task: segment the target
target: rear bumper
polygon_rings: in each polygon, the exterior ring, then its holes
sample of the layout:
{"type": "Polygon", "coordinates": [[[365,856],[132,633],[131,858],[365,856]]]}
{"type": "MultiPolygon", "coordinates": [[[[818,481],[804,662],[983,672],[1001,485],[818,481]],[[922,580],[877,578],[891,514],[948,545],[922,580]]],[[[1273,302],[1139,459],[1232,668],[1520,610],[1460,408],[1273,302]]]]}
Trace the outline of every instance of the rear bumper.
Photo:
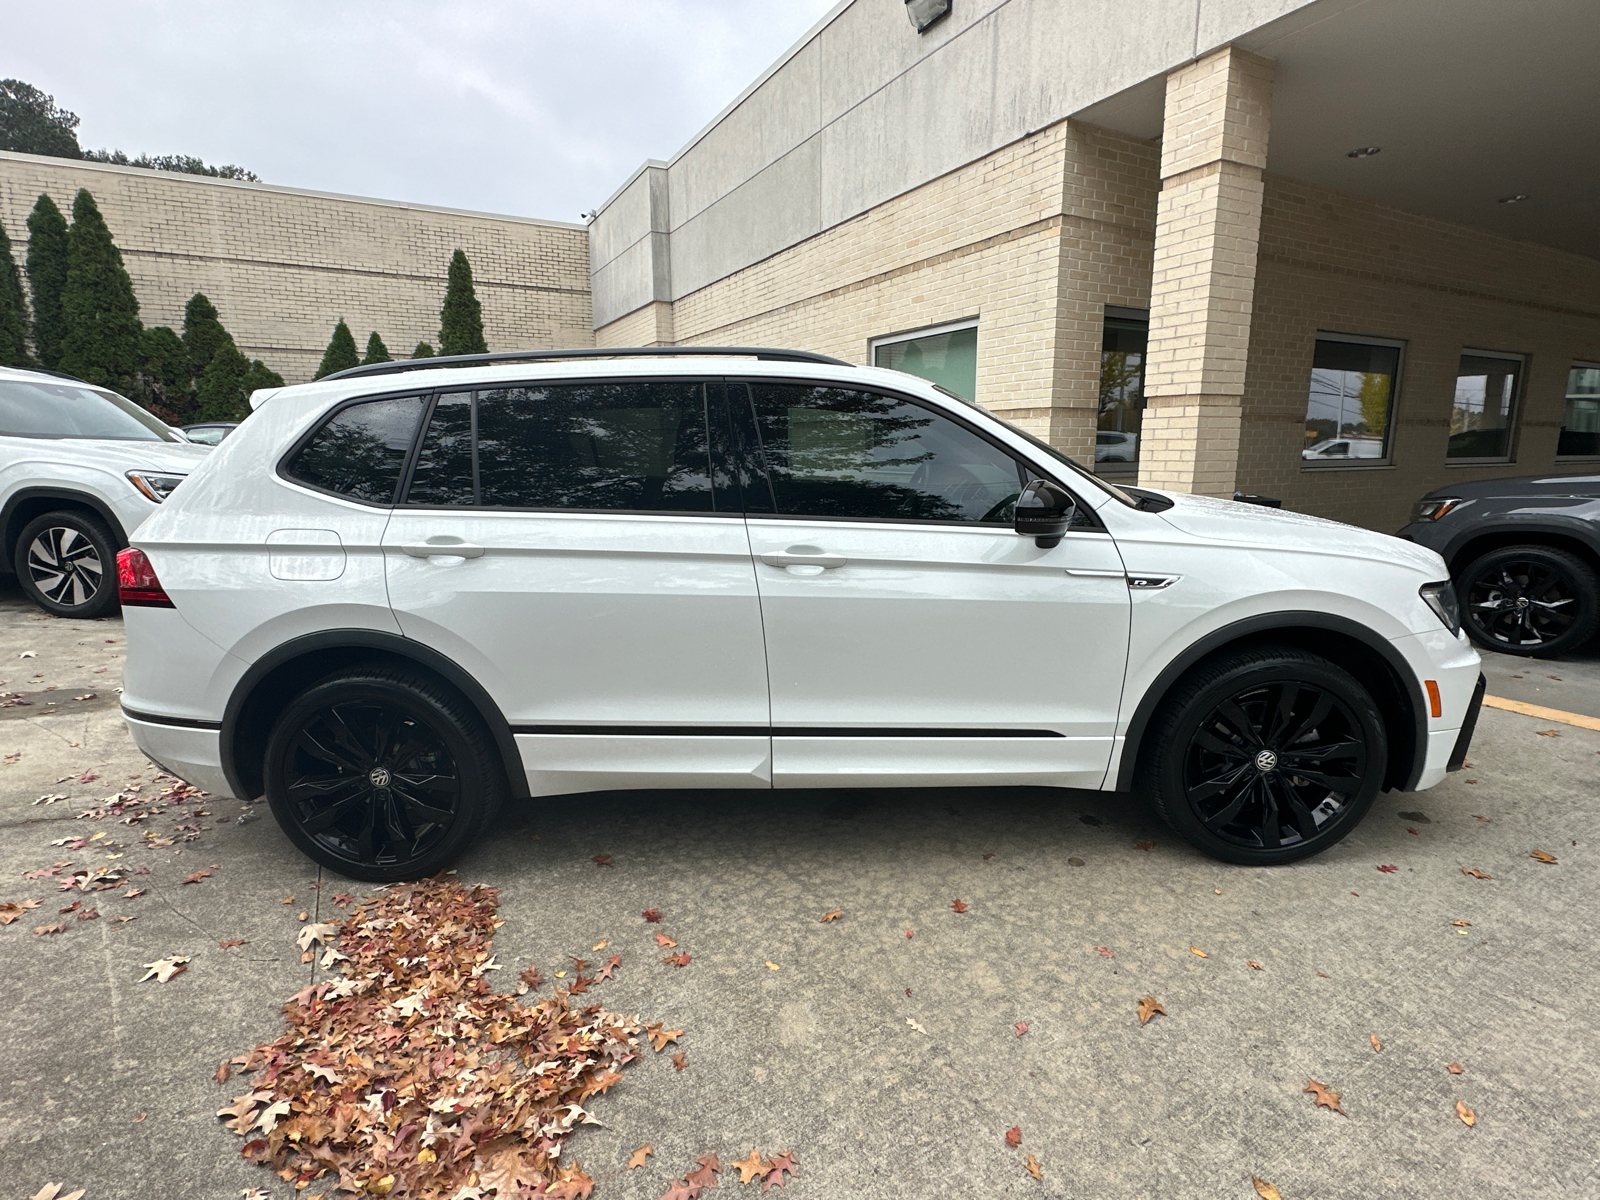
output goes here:
{"type": "Polygon", "coordinates": [[[156,765],[187,783],[218,796],[230,796],[233,790],[223,771],[220,758],[220,729],[205,723],[158,716],[124,709],[123,715],[135,744],[156,765]]]}

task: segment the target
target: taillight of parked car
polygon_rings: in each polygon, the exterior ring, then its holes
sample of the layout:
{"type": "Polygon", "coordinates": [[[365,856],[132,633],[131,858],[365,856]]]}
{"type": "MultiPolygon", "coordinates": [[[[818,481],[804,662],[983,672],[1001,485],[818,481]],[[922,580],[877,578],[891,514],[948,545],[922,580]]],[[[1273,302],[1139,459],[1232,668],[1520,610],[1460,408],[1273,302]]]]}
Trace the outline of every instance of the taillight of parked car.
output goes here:
{"type": "Polygon", "coordinates": [[[120,604],[125,607],[174,607],[173,602],[164,590],[147,556],[140,549],[128,548],[120,551],[117,556],[118,574],[118,593],[120,604]]]}

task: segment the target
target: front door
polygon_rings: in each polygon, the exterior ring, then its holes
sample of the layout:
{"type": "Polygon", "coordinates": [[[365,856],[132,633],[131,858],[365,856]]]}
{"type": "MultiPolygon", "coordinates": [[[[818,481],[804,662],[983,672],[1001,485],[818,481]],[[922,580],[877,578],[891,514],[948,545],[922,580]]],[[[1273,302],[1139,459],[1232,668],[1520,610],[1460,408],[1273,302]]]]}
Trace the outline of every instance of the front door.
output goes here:
{"type": "Polygon", "coordinates": [[[1117,548],[1091,515],[1055,548],[1043,549],[1011,528],[1012,506],[1032,471],[980,431],[908,398],[866,390],[755,381],[728,388],[735,412],[747,393],[746,456],[756,467],[744,497],[764,623],[772,702],[774,785],[783,787],[993,782],[1099,787],[1109,764],[1128,644],[1130,601],[1117,548]]]}
{"type": "Polygon", "coordinates": [[[404,633],[441,651],[484,685],[513,727],[534,794],[651,786],[770,787],[767,689],[759,605],[739,504],[714,486],[702,382],[626,381],[551,383],[440,394],[434,401],[405,493],[384,538],[390,601],[404,633]]]}

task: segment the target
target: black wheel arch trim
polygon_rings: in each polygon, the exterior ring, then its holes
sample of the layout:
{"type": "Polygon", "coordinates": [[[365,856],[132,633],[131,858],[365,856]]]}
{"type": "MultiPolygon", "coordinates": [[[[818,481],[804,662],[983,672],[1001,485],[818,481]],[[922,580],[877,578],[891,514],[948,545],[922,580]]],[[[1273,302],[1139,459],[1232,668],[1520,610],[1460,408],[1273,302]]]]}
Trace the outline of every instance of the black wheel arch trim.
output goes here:
{"type": "Polygon", "coordinates": [[[1427,714],[1429,710],[1421,685],[1409,664],[1388,640],[1362,624],[1336,615],[1312,611],[1287,611],[1246,618],[1221,627],[1194,642],[1167,664],[1141,697],[1129,723],[1117,769],[1115,791],[1131,791],[1142,739],[1158,706],[1182,676],[1208,656],[1244,638],[1273,632],[1312,628],[1353,637],[1380,655],[1405,689],[1413,720],[1412,760],[1399,790],[1413,791],[1425,767],[1428,743],[1427,714]]]}
{"type": "Polygon", "coordinates": [[[13,527],[17,509],[26,501],[36,499],[56,500],[82,505],[94,511],[109,528],[119,551],[128,545],[127,534],[115,513],[104,501],[88,493],[61,487],[37,486],[22,488],[8,497],[0,511],[0,536],[4,536],[4,550],[8,569],[14,548],[12,539],[21,529],[13,527]]]}
{"type": "Polygon", "coordinates": [[[234,753],[240,716],[255,687],[275,669],[310,652],[333,650],[372,650],[407,659],[436,675],[460,693],[482,718],[505,767],[510,796],[525,800],[530,794],[519,750],[505,716],[487,691],[464,669],[440,652],[403,636],[375,630],[324,630],[289,640],[257,659],[234,686],[221,721],[220,757],[222,769],[236,795],[244,796],[246,792],[234,753]]]}
{"type": "MultiPolygon", "coordinates": [[[[1462,531],[1451,538],[1442,554],[1448,564],[1454,564],[1472,542],[1488,537],[1499,538],[1529,535],[1563,539],[1585,549],[1591,554],[1600,557],[1600,530],[1593,522],[1577,518],[1528,520],[1502,515],[1479,525],[1462,531]]],[[[1545,542],[1528,543],[1537,547],[1552,548],[1545,542]]],[[[1515,541],[1493,549],[1511,548],[1515,541]]],[[[1463,559],[1459,565],[1463,569],[1471,563],[1463,559]]]]}

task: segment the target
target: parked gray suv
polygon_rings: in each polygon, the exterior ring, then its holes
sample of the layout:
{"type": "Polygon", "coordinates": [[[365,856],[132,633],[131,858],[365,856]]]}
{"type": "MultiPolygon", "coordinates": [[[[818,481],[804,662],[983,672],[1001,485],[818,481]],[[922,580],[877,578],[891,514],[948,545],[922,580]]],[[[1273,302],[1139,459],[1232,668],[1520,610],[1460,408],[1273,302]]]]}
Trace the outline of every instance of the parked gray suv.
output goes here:
{"type": "Polygon", "coordinates": [[[1586,475],[1538,476],[1465,482],[1434,490],[1417,503],[1411,521],[1398,535],[1435,550],[1446,559],[1458,591],[1464,629],[1479,646],[1505,653],[1542,658],[1555,657],[1584,645],[1600,627],[1600,468],[1586,475]]]}

